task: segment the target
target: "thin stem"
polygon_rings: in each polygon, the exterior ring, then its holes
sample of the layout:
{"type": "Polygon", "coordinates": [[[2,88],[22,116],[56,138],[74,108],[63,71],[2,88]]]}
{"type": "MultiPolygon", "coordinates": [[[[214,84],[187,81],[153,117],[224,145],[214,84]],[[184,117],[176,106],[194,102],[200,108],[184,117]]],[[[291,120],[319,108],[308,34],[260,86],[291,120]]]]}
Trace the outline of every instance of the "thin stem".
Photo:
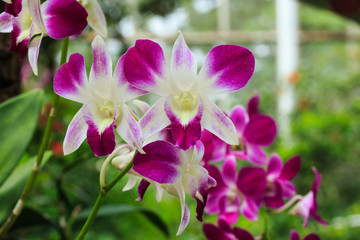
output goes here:
{"type": "MultiPolygon", "coordinates": [[[[29,196],[31,190],[37,177],[45,151],[48,146],[54,120],[59,99],[59,95],[55,95],[53,100],[53,104],[49,114],[47,124],[45,130],[40,147],[38,153],[35,165],[33,168],[29,178],[24,189],[20,198],[9,216],[6,221],[3,225],[0,230],[0,239],[4,237],[5,235],[15,222],[18,217],[22,211],[23,207],[29,196]]],[[[61,65],[66,62],[68,46],[69,38],[65,38],[63,41],[61,57],[60,64],[61,65]]]]}
{"type": "Polygon", "coordinates": [[[304,197],[300,195],[296,195],[294,196],[285,204],[281,207],[270,211],[270,213],[274,214],[275,213],[279,213],[284,211],[291,207],[295,202],[302,199],[304,197]]]}
{"type": "Polygon", "coordinates": [[[88,231],[92,225],[104,200],[106,195],[114,186],[119,180],[121,180],[124,175],[131,169],[133,165],[132,161],[130,161],[126,166],[109,184],[102,187],[101,188],[96,201],[91,212],[86,221],[82,229],[76,239],[77,240],[83,240],[86,235],[88,231]]]}

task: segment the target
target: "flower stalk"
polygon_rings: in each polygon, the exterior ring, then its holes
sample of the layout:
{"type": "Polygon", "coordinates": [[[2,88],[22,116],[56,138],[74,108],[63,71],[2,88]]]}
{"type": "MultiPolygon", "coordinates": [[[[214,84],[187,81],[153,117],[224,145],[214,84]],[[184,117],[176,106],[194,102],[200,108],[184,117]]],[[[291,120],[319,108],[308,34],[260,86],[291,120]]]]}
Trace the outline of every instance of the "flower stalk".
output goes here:
{"type": "Polygon", "coordinates": [[[122,171],[107,185],[105,185],[101,187],[96,201],[91,212],[86,221],[82,229],[76,239],[76,240],[80,240],[84,239],[88,231],[92,225],[104,201],[106,195],[115,185],[118,181],[122,179],[122,177],[133,167],[133,163],[131,160],[122,171]]]}
{"type": "MultiPolygon", "coordinates": [[[[0,239],[3,238],[15,222],[21,213],[24,206],[28,198],[30,193],[38,174],[43,158],[45,152],[49,144],[50,136],[51,136],[52,128],[56,113],[56,109],[59,101],[59,96],[55,94],[52,107],[49,114],[47,124],[45,130],[39,150],[36,161],[29,178],[24,189],[20,198],[9,216],[6,221],[3,225],[0,230],[0,239]]],[[[68,48],[69,39],[68,37],[63,39],[63,42],[60,63],[61,66],[66,61],[68,48]]]]}

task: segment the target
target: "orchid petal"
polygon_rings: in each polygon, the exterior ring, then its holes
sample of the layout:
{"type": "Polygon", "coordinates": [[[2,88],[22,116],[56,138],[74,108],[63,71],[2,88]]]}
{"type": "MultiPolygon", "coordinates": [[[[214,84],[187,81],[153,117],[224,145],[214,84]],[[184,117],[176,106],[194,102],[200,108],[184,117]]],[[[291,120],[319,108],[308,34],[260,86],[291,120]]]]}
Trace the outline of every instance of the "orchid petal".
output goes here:
{"type": "Polygon", "coordinates": [[[46,0],[41,6],[41,10],[43,14],[43,22],[47,31],[44,31],[43,26],[39,26],[44,33],[48,33],[49,36],[55,39],[59,39],[67,37],[81,33],[87,25],[87,19],[86,21],[88,15],[85,9],[78,1],[72,0],[46,0]]]}
{"type": "Polygon", "coordinates": [[[200,139],[204,146],[205,147],[203,161],[207,163],[207,162],[212,161],[218,161],[223,159],[226,155],[227,148],[227,144],[210,132],[205,129],[205,130],[202,131],[200,139]]]}
{"type": "Polygon", "coordinates": [[[278,181],[281,186],[282,193],[282,197],[287,198],[289,198],[296,194],[296,189],[294,185],[290,182],[286,181],[278,181]]]}
{"type": "Polygon", "coordinates": [[[4,12],[0,14],[0,32],[3,33],[9,33],[11,32],[13,28],[12,17],[11,15],[5,12],[4,12]]]}
{"type": "Polygon", "coordinates": [[[146,191],[150,184],[150,182],[149,182],[144,179],[142,179],[138,187],[138,193],[139,197],[135,200],[138,201],[142,201],[143,199],[143,197],[146,191]]]}
{"type": "Polygon", "coordinates": [[[186,150],[195,145],[198,140],[200,139],[201,135],[201,119],[203,111],[203,105],[201,100],[196,113],[196,115],[192,118],[188,120],[189,116],[185,113],[182,113],[186,115],[184,116],[180,114],[179,118],[176,113],[174,113],[169,100],[167,99],[165,102],[165,111],[167,116],[171,122],[172,135],[178,147],[183,150],[186,150]],[[185,117],[185,123],[183,121],[185,117]]]}
{"type": "Polygon", "coordinates": [[[3,0],[5,3],[10,4],[12,3],[12,0],[3,0]]]}
{"type": "Polygon", "coordinates": [[[172,83],[174,84],[183,91],[187,91],[192,84],[197,78],[197,66],[195,58],[193,54],[188,47],[181,33],[180,33],[173,47],[170,68],[171,69],[172,83]]]}
{"type": "Polygon", "coordinates": [[[89,0],[87,4],[84,6],[87,11],[88,15],[87,19],[88,23],[97,33],[103,37],[107,37],[108,34],[106,20],[103,12],[97,0],[89,0]]]}
{"type": "Polygon", "coordinates": [[[33,71],[36,76],[38,75],[38,68],[37,64],[39,52],[41,41],[43,37],[43,33],[40,33],[42,34],[38,37],[33,37],[29,45],[28,51],[28,55],[29,63],[33,71]]]}
{"type": "Polygon", "coordinates": [[[258,205],[252,200],[247,199],[249,198],[245,198],[243,203],[240,207],[240,210],[243,215],[248,219],[252,221],[256,221],[258,218],[259,205],[258,205]]]}
{"type": "Polygon", "coordinates": [[[115,68],[113,77],[114,81],[117,85],[117,91],[116,95],[120,97],[121,97],[122,102],[126,102],[137,97],[147,93],[148,92],[139,89],[129,84],[124,74],[124,54],[119,60],[115,68]]]}
{"type": "Polygon", "coordinates": [[[9,51],[17,52],[19,55],[19,60],[22,61],[22,60],[26,55],[28,52],[28,44],[30,39],[28,35],[25,38],[21,39],[20,38],[21,32],[22,34],[22,30],[20,27],[20,23],[18,19],[16,18],[12,18],[13,26],[13,28],[10,34],[11,40],[9,51]]]}
{"type": "Polygon", "coordinates": [[[319,236],[316,234],[312,233],[308,235],[303,239],[306,240],[321,240],[319,236]]]}
{"type": "Polygon", "coordinates": [[[91,68],[89,77],[89,81],[93,89],[96,89],[98,92],[109,96],[112,90],[111,85],[109,82],[112,81],[112,61],[110,56],[106,50],[105,44],[103,40],[100,36],[96,36],[93,41],[92,44],[94,58],[92,67],[91,68]]]}
{"type": "Polygon", "coordinates": [[[274,153],[270,156],[267,168],[267,174],[272,176],[277,177],[279,176],[283,168],[283,165],[282,160],[279,155],[274,153]]]}
{"type": "Polygon", "coordinates": [[[224,162],[223,164],[222,171],[223,180],[227,183],[230,184],[235,182],[236,180],[236,162],[235,158],[231,157],[228,157],[224,162]]]}
{"type": "Polygon", "coordinates": [[[300,156],[296,155],[295,155],[286,162],[282,170],[279,178],[283,180],[285,180],[289,181],[293,179],[296,176],[300,169],[301,164],[301,160],[300,156]]]}
{"type": "Polygon", "coordinates": [[[176,184],[175,186],[178,196],[180,200],[181,206],[181,216],[182,216],[180,225],[179,226],[176,236],[180,235],[184,230],[188,224],[190,220],[190,210],[188,205],[186,204],[185,199],[185,192],[183,186],[180,184],[176,184]]]}
{"type": "Polygon", "coordinates": [[[165,98],[160,98],[146,113],[140,120],[140,125],[142,129],[143,134],[143,138],[145,139],[151,135],[159,131],[167,126],[171,123],[166,114],[164,110],[164,108],[165,98]]]}
{"type": "Polygon", "coordinates": [[[234,235],[238,238],[236,239],[243,240],[255,240],[255,238],[251,235],[252,234],[244,229],[237,227],[236,226],[233,230],[234,235]]]}
{"type": "MultiPolygon", "coordinates": [[[[25,0],[23,1],[27,1],[28,9],[30,13],[31,17],[36,25],[40,28],[43,33],[47,33],[42,15],[41,10],[40,4],[40,0],[25,0]]],[[[51,1],[46,1],[49,2],[51,1]]]]}
{"type": "Polygon", "coordinates": [[[256,91],[254,96],[250,98],[247,104],[247,110],[249,117],[250,117],[255,114],[259,113],[259,103],[260,101],[258,92],[256,91]]]}
{"type": "Polygon", "coordinates": [[[277,130],[275,121],[270,117],[266,115],[260,114],[256,114],[251,117],[249,121],[244,130],[244,131],[243,135],[247,142],[255,144],[262,146],[267,146],[271,144],[274,140],[275,139],[277,130]]]}
{"type": "Polygon", "coordinates": [[[237,145],[239,142],[237,132],[235,127],[231,120],[207,97],[202,98],[204,107],[203,114],[201,121],[201,125],[206,129],[211,132],[225,142],[231,145],[237,145]]]}
{"type": "Polygon", "coordinates": [[[77,53],[75,53],[70,56],[69,61],[61,66],[56,73],[54,77],[54,91],[59,95],[63,97],[77,102],[84,103],[88,101],[85,93],[89,88],[86,74],[84,58],[83,56],[77,53]]]}
{"type": "Polygon", "coordinates": [[[291,230],[290,236],[290,240],[301,240],[300,237],[300,236],[295,230],[291,230]]]}
{"type": "Polygon", "coordinates": [[[237,185],[240,191],[245,195],[254,199],[258,199],[261,198],[265,191],[266,187],[266,179],[265,172],[263,169],[256,167],[243,167],[239,172],[237,181],[237,185]]]}
{"type": "Polygon", "coordinates": [[[264,150],[260,147],[254,144],[249,144],[248,142],[247,147],[247,160],[252,163],[258,165],[262,165],[266,164],[267,158],[267,156],[264,150]]]}
{"type": "Polygon", "coordinates": [[[124,73],[129,83],[140,89],[151,92],[161,95],[168,94],[168,89],[170,89],[169,83],[166,79],[165,75],[167,74],[167,67],[165,59],[164,54],[159,44],[149,40],[137,40],[134,46],[129,49],[125,55],[124,64],[124,73]]]}
{"type": "Polygon", "coordinates": [[[129,178],[127,183],[126,184],[123,188],[122,191],[126,191],[130,190],[135,186],[137,182],[137,178],[133,175],[129,174],[129,178]]]}
{"type": "Polygon", "coordinates": [[[211,224],[207,223],[205,224],[203,224],[203,231],[207,239],[208,240],[231,240],[231,238],[226,235],[225,231],[222,230],[211,224]]]}
{"type": "Polygon", "coordinates": [[[249,117],[246,111],[243,106],[239,105],[234,107],[230,115],[230,118],[234,124],[235,127],[239,135],[241,136],[243,131],[245,127],[247,122],[249,121],[249,117]]]}
{"type": "Polygon", "coordinates": [[[221,45],[211,49],[199,74],[199,85],[207,95],[214,95],[239,90],[245,86],[253,74],[255,62],[253,54],[245,47],[233,45],[221,45]]]}
{"type": "Polygon", "coordinates": [[[143,152],[141,146],[142,148],[142,136],[141,129],[138,123],[133,117],[128,108],[126,104],[122,104],[122,115],[120,123],[117,125],[116,130],[117,132],[127,143],[136,148],[141,152],[143,152]]]}
{"type": "Polygon", "coordinates": [[[100,157],[105,156],[111,153],[114,149],[116,144],[115,142],[114,125],[114,121],[109,121],[109,119],[100,119],[94,118],[90,108],[83,106],[83,114],[85,119],[88,126],[87,135],[87,141],[91,149],[96,156],[100,157]]]}
{"type": "Polygon", "coordinates": [[[83,116],[83,111],[84,110],[80,109],[73,118],[68,127],[66,133],[64,141],[63,146],[64,155],[67,155],[77,150],[84,140],[85,140],[88,127],[83,116]]]}
{"type": "Polygon", "coordinates": [[[20,12],[21,12],[22,8],[22,0],[12,0],[10,1],[4,1],[6,2],[5,7],[5,12],[10,14],[14,16],[15,17],[17,17],[20,12]]]}
{"type": "Polygon", "coordinates": [[[180,150],[170,143],[163,141],[157,141],[148,144],[142,148],[146,154],[137,153],[134,157],[133,161],[134,165],[133,170],[142,176],[162,184],[166,184],[173,183],[179,181],[181,176],[178,167],[181,166],[181,154],[180,150]]]}

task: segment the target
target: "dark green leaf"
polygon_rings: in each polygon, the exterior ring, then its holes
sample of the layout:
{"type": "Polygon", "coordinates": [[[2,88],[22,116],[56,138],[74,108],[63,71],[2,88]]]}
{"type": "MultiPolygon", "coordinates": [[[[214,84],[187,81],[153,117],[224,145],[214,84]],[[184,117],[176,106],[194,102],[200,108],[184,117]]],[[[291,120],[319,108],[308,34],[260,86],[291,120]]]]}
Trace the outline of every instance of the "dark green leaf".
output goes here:
{"type": "Polygon", "coordinates": [[[38,90],[34,90],[11,99],[5,102],[0,105],[0,154],[0,187],[15,167],[23,154],[32,137],[37,124],[38,119],[42,103],[43,95],[43,91],[38,90]]]}
{"type": "MultiPolygon", "coordinates": [[[[11,174],[0,188],[0,222],[6,216],[15,204],[18,199],[19,199],[24,188],[27,180],[28,179],[36,160],[36,156],[31,158],[30,158],[21,164],[17,166],[11,174]]],[[[46,163],[52,154],[53,153],[50,151],[45,152],[42,164],[43,165],[46,163]]]]}

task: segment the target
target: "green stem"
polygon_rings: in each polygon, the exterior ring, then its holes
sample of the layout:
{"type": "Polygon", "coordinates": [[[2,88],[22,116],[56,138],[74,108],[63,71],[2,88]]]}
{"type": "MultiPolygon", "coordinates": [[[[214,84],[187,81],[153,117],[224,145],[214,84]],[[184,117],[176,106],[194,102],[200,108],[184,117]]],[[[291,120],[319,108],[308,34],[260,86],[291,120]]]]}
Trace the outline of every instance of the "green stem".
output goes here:
{"type": "Polygon", "coordinates": [[[263,237],[264,235],[264,240],[271,240],[269,235],[268,228],[268,224],[269,218],[267,213],[265,213],[264,216],[264,230],[263,237]]]}
{"type": "MultiPolygon", "coordinates": [[[[37,177],[45,151],[48,147],[53,124],[58,103],[59,99],[59,95],[55,95],[53,100],[53,104],[49,114],[47,124],[45,130],[39,150],[37,157],[35,166],[33,168],[29,178],[24,189],[20,198],[9,216],[6,221],[3,225],[0,230],[0,239],[2,239],[15,222],[18,217],[23,209],[24,205],[28,198],[31,190],[37,177]]],[[[69,38],[65,38],[63,41],[61,57],[60,64],[61,65],[66,62],[68,46],[69,38]]]]}
{"type": "Polygon", "coordinates": [[[107,185],[101,188],[96,201],[91,212],[81,230],[81,231],[77,237],[76,240],[83,240],[86,235],[88,231],[92,225],[104,201],[106,195],[115,185],[119,180],[121,180],[124,175],[131,169],[133,165],[132,161],[130,161],[122,171],[107,185]]]}

